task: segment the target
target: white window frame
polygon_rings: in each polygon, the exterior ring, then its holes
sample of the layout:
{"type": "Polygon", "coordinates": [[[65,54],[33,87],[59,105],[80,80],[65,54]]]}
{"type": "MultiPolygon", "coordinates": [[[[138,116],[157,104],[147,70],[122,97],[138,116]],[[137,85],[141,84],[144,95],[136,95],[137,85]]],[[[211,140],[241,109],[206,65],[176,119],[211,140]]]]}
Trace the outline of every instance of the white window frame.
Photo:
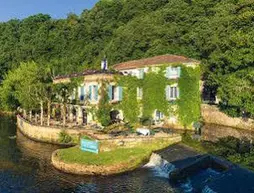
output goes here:
{"type": "Polygon", "coordinates": [[[166,96],[167,100],[171,101],[173,100],[177,100],[179,97],[179,90],[178,85],[174,84],[175,85],[168,85],[166,89],[166,96]]]}

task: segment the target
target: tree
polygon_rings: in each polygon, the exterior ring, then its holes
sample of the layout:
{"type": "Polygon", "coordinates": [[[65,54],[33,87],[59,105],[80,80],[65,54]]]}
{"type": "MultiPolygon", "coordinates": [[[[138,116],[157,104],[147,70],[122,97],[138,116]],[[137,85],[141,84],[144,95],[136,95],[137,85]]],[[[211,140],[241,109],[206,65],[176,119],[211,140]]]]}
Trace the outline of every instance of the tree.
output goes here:
{"type": "Polygon", "coordinates": [[[61,103],[61,115],[63,120],[63,124],[65,127],[66,123],[66,111],[67,103],[70,102],[70,98],[73,94],[75,88],[77,88],[77,83],[76,81],[72,81],[68,83],[60,83],[55,85],[57,95],[56,96],[56,100],[61,103]]]}

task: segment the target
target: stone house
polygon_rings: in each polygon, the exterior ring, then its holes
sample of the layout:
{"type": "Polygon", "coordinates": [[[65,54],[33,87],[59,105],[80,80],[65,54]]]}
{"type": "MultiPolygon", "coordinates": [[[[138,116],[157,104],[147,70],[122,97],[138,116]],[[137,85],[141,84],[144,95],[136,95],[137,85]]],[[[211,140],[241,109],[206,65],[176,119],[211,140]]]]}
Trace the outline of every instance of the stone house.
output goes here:
{"type": "MultiPolygon", "coordinates": [[[[177,101],[181,96],[181,91],[178,85],[178,81],[182,74],[182,68],[185,67],[194,69],[199,66],[200,62],[183,56],[171,55],[162,55],[149,58],[124,62],[112,66],[112,70],[107,70],[107,61],[102,61],[101,70],[88,70],[82,73],[71,74],[66,76],[59,76],[54,79],[54,84],[70,82],[72,78],[78,77],[81,78],[80,86],[74,90],[73,96],[71,96],[70,101],[76,100],[75,106],[73,103],[68,105],[70,119],[73,119],[72,109],[76,109],[76,120],[80,123],[85,124],[94,124],[98,122],[92,111],[89,111],[92,107],[97,108],[101,98],[100,91],[103,83],[107,83],[107,89],[109,104],[118,104],[122,102],[124,95],[129,90],[120,85],[117,82],[116,76],[121,77],[127,76],[136,77],[137,79],[142,81],[148,73],[153,72],[157,73],[160,69],[164,68],[162,76],[166,77],[169,80],[173,80],[171,84],[167,85],[164,90],[165,94],[165,98],[168,102],[177,101]]],[[[162,112],[156,109],[151,116],[155,124],[159,125],[166,124],[173,125],[176,127],[182,127],[181,123],[180,123],[176,114],[166,115],[162,112]]],[[[121,109],[114,108],[114,105],[112,105],[112,111],[110,114],[111,119],[125,120],[125,116],[123,110],[121,109]]],[[[144,93],[142,86],[136,88],[136,94],[137,100],[142,100],[144,93]]],[[[142,106],[141,104],[139,117],[142,117],[142,106]]],[[[177,109],[177,107],[173,105],[173,108],[177,109]]]]}

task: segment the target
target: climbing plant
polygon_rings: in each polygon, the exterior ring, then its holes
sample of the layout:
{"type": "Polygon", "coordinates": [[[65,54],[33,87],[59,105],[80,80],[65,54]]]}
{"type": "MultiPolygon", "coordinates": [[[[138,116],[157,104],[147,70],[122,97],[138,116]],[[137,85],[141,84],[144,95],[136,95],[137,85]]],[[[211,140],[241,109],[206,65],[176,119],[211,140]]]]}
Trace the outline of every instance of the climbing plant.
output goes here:
{"type": "Polygon", "coordinates": [[[110,123],[110,114],[112,107],[112,106],[109,101],[109,98],[107,90],[107,85],[109,85],[105,82],[102,82],[101,85],[100,92],[99,90],[101,96],[99,101],[98,108],[96,112],[96,116],[99,122],[104,126],[108,126],[110,123]]]}
{"type": "Polygon", "coordinates": [[[200,116],[200,106],[201,102],[200,89],[200,83],[199,85],[201,71],[199,67],[194,68],[190,67],[187,67],[182,65],[181,69],[181,75],[179,79],[178,84],[180,91],[180,98],[177,102],[178,108],[178,114],[180,122],[185,126],[189,126],[194,122],[199,120],[200,116]]]}
{"type": "Polygon", "coordinates": [[[118,105],[118,108],[122,110],[125,118],[125,121],[132,123],[136,123],[138,120],[140,109],[140,103],[137,99],[137,89],[140,85],[141,87],[141,81],[135,77],[131,76],[118,76],[116,79],[119,85],[123,87],[123,98],[122,102],[118,105]]]}
{"type": "Polygon", "coordinates": [[[143,117],[151,117],[153,113],[156,109],[162,112],[166,115],[168,115],[169,103],[166,99],[165,90],[166,86],[171,83],[170,82],[165,76],[165,69],[166,68],[162,67],[157,71],[152,71],[151,69],[148,71],[151,71],[144,76],[143,84],[143,98],[142,102],[143,106],[143,117]]]}
{"type": "Polygon", "coordinates": [[[118,106],[118,108],[122,109],[127,122],[135,123],[138,121],[138,117],[142,114],[142,118],[151,118],[155,110],[162,111],[167,117],[171,114],[178,114],[180,123],[185,126],[189,126],[200,118],[200,106],[201,100],[199,88],[200,73],[200,67],[193,68],[180,64],[176,64],[172,66],[181,66],[181,77],[177,80],[169,79],[165,76],[165,72],[167,64],[166,64],[157,69],[150,68],[148,73],[146,73],[143,79],[139,79],[135,77],[131,76],[119,76],[116,81],[122,86],[124,87],[124,97],[122,102],[118,106]],[[177,83],[178,83],[179,90],[180,94],[180,98],[175,101],[168,101],[166,98],[165,88],[166,90],[167,85],[171,85],[177,83]],[[143,95],[142,100],[137,100],[137,88],[139,87],[143,89],[143,95]],[[173,106],[177,106],[176,111],[173,110],[173,106]]]}

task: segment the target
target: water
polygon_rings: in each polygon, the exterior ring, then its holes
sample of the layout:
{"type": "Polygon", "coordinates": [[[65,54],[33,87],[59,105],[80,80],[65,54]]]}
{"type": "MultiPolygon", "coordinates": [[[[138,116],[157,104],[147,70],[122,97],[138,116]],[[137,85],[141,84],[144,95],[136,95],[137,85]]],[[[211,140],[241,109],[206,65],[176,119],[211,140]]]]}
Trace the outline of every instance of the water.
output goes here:
{"type": "Polygon", "coordinates": [[[153,153],[150,158],[149,162],[143,167],[146,168],[150,168],[150,169],[156,177],[169,178],[169,173],[173,171],[175,168],[175,166],[167,161],[168,160],[163,159],[159,154],[153,153]]]}
{"type": "Polygon", "coordinates": [[[79,193],[83,192],[96,193],[100,192],[104,193],[134,193],[138,192],[142,193],[171,192],[175,192],[168,182],[168,178],[164,178],[155,174],[153,169],[145,168],[141,168],[129,173],[114,176],[106,177],[76,176],[62,173],[55,169],[50,163],[50,156],[53,151],[59,148],[58,146],[34,142],[28,139],[16,130],[16,124],[14,118],[0,116],[0,193],[61,193],[79,193]]]}

